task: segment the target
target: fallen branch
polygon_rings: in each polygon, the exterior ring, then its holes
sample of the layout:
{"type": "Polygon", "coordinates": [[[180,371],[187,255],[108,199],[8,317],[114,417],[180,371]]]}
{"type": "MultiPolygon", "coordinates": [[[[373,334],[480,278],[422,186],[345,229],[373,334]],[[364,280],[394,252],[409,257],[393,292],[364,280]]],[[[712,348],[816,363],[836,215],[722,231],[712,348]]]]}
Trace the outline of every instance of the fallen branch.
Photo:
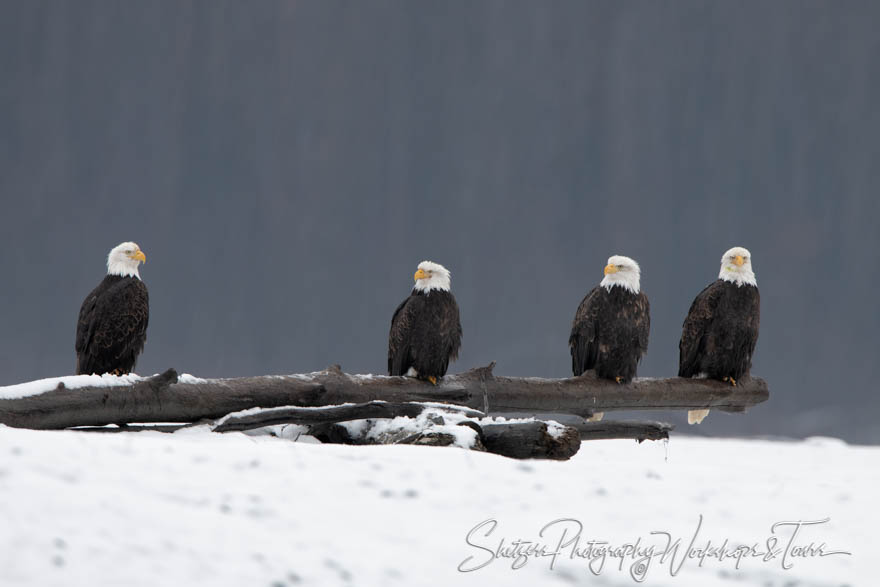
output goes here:
{"type": "Polygon", "coordinates": [[[481,424],[483,435],[481,439],[487,451],[517,459],[540,458],[559,460],[567,460],[577,453],[582,443],[578,430],[572,427],[558,425],[553,427],[555,432],[551,432],[548,423],[539,421],[481,424]]]}
{"type": "Polygon", "coordinates": [[[586,422],[570,425],[577,429],[582,440],[619,439],[635,439],[640,443],[646,440],[660,440],[669,438],[669,432],[674,429],[673,425],[661,422],[643,421],[624,421],[604,420],[597,422],[586,422]]]}
{"type": "MultiPolygon", "coordinates": [[[[353,420],[404,417],[416,418],[431,404],[410,402],[406,403],[392,403],[377,401],[368,403],[318,408],[303,408],[289,407],[261,410],[251,414],[231,414],[223,418],[212,426],[213,432],[226,432],[250,430],[267,426],[289,424],[309,425],[349,421],[353,420]]],[[[444,405],[443,409],[456,412],[467,417],[483,417],[484,413],[452,404],[444,405]]]]}
{"type": "Polygon", "coordinates": [[[526,414],[557,412],[589,417],[595,411],[660,409],[685,410],[706,408],[740,412],[769,398],[767,383],[758,378],[738,382],[738,387],[707,379],[637,379],[625,385],[587,375],[563,379],[495,377],[492,365],[445,377],[436,386],[409,377],[362,376],[345,374],[337,367],[306,375],[274,376],[203,380],[181,383],[173,369],[133,384],[110,387],[57,388],[40,394],[13,399],[0,399],[0,424],[23,428],[48,429],[132,423],[189,423],[206,419],[215,420],[227,414],[252,408],[337,406],[343,404],[363,404],[378,400],[393,403],[426,402],[452,403],[491,414],[506,412],[526,414]]]}
{"type": "MultiPolygon", "coordinates": [[[[566,426],[577,429],[582,440],[634,439],[641,443],[646,440],[661,440],[669,438],[669,433],[674,429],[673,425],[661,422],[643,421],[616,421],[609,420],[598,422],[565,423],[566,426]]],[[[154,432],[173,433],[190,425],[184,424],[175,424],[171,425],[155,425],[108,427],[83,427],[73,428],[77,431],[105,433],[134,432],[154,432]]],[[[311,424],[311,435],[322,434],[327,442],[342,443],[340,438],[330,439],[326,437],[329,430],[328,426],[311,424]]],[[[238,429],[247,430],[273,425],[295,424],[297,421],[279,421],[273,418],[267,423],[251,424],[238,429]]],[[[338,422],[328,422],[330,426],[338,422]]],[[[224,432],[229,430],[219,430],[224,432]]]]}
{"type": "MultiPolygon", "coordinates": [[[[478,420],[470,419],[456,423],[451,426],[466,426],[474,430],[476,435],[472,448],[516,459],[543,459],[566,460],[578,452],[581,442],[577,428],[533,420],[529,421],[495,422],[490,419],[478,420]]],[[[450,432],[450,426],[445,422],[438,422],[438,426],[427,426],[415,432],[406,428],[384,431],[380,434],[373,434],[372,429],[375,422],[369,421],[360,426],[350,426],[343,423],[324,423],[312,427],[309,433],[324,443],[363,445],[382,444],[412,444],[438,446],[447,446],[455,443],[455,435],[450,432]]]]}

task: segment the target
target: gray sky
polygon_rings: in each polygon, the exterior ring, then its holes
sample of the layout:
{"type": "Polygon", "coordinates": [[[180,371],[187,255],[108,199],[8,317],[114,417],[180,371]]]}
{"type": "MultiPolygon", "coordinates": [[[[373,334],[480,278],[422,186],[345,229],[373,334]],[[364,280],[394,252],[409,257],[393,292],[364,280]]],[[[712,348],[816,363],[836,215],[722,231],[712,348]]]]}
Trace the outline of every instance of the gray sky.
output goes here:
{"type": "Polygon", "coordinates": [[[694,296],[717,275],[721,253],[734,244],[750,248],[762,296],[762,325],[753,371],[770,382],[771,401],[744,415],[713,414],[697,434],[834,435],[861,442],[880,442],[874,363],[879,344],[877,311],[880,114],[880,5],[872,3],[754,2],[238,2],[68,3],[15,0],[0,4],[0,288],[0,385],[73,372],[75,318],[84,295],[103,277],[106,252],[124,239],[139,242],[149,258],[141,273],[150,290],[152,313],[146,348],[137,370],[144,375],[172,367],[207,377],[312,371],[337,362],[350,372],[383,372],[390,314],[410,289],[416,264],[426,258],[450,267],[465,329],[461,355],[452,372],[497,360],[499,373],[558,377],[570,374],[567,338],[573,313],[584,294],[600,280],[606,257],[617,252],[638,259],[652,307],[652,334],[640,375],[671,376],[676,373],[681,323],[694,296]]]}

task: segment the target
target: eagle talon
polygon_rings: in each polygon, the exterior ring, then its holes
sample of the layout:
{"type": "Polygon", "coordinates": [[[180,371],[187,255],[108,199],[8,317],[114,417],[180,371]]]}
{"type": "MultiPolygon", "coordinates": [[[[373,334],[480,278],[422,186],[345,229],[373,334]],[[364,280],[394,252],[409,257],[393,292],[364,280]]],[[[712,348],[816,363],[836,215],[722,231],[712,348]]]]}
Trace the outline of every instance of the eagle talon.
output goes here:
{"type": "Polygon", "coordinates": [[[436,386],[437,384],[437,378],[434,376],[428,376],[427,379],[429,382],[436,386]]]}
{"type": "Polygon", "coordinates": [[[724,382],[728,382],[734,387],[738,386],[737,385],[736,381],[733,377],[725,376],[723,379],[724,382]]]}
{"type": "Polygon", "coordinates": [[[615,380],[618,384],[622,383],[622,377],[616,375],[615,380]]]}

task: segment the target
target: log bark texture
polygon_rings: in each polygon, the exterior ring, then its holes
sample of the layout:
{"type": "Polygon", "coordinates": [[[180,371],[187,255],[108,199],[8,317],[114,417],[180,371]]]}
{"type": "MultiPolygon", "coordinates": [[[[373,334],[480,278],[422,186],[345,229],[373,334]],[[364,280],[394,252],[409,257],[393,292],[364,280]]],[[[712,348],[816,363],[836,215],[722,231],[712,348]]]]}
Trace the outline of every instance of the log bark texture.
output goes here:
{"type": "MultiPolygon", "coordinates": [[[[317,408],[304,408],[286,407],[263,411],[252,414],[239,415],[233,414],[218,421],[211,429],[215,432],[224,432],[241,431],[276,425],[290,424],[309,425],[367,419],[405,417],[416,418],[428,407],[424,404],[412,402],[404,403],[392,403],[380,401],[367,402],[369,403],[317,408]]],[[[448,405],[443,408],[473,418],[479,418],[485,416],[482,412],[458,406],[448,405]]]]}
{"type": "Polygon", "coordinates": [[[590,374],[575,378],[553,379],[494,376],[492,365],[445,377],[436,385],[406,377],[346,375],[336,366],[308,375],[270,376],[206,380],[202,382],[180,383],[174,369],[134,384],[111,387],[60,388],[38,395],[15,399],[0,399],[0,423],[15,427],[39,429],[58,429],[79,426],[99,426],[115,423],[187,423],[207,419],[217,419],[229,413],[256,407],[315,407],[352,403],[361,404],[379,400],[392,403],[425,402],[453,403],[491,414],[507,412],[526,414],[557,412],[589,417],[595,411],[662,409],[669,410],[706,408],[740,412],[769,398],[767,383],[758,377],[738,382],[737,388],[714,380],[673,378],[667,379],[638,378],[628,385],[600,379],[590,374]]]}
{"type": "Polygon", "coordinates": [[[560,460],[567,460],[577,453],[581,445],[581,439],[578,430],[572,427],[565,426],[560,433],[554,435],[549,433],[547,423],[539,421],[518,423],[499,423],[481,424],[482,432],[481,440],[487,451],[518,459],[538,458],[560,460]]]}
{"type": "Polygon", "coordinates": [[[645,421],[624,421],[604,420],[597,422],[584,422],[573,425],[578,431],[582,440],[616,439],[635,439],[640,443],[646,440],[655,440],[668,439],[670,431],[674,429],[673,425],[661,422],[645,421]]]}
{"type": "MultiPolygon", "coordinates": [[[[474,449],[517,459],[540,459],[567,460],[577,453],[582,443],[577,428],[565,426],[555,434],[550,434],[548,423],[537,421],[499,423],[488,421],[483,422],[470,420],[459,424],[474,429],[478,435],[474,449]]],[[[352,436],[346,427],[338,423],[327,423],[314,426],[310,433],[324,443],[364,445],[369,444],[388,444],[387,439],[374,439],[364,435],[352,436]]],[[[429,428],[421,432],[404,436],[393,441],[394,444],[412,444],[438,446],[446,446],[453,443],[453,438],[449,435],[429,428]]]]}
{"type": "MultiPolygon", "coordinates": [[[[668,423],[648,421],[622,421],[604,420],[600,422],[565,423],[565,425],[577,430],[582,440],[634,439],[641,443],[645,440],[658,440],[667,439],[674,426],[668,423]]],[[[308,422],[304,422],[295,416],[288,421],[274,416],[265,420],[251,419],[245,425],[234,424],[219,430],[215,426],[214,430],[224,432],[236,430],[248,430],[270,425],[303,423],[311,426],[310,434],[325,442],[336,443],[349,443],[344,427],[334,427],[339,422],[348,421],[348,419],[315,423],[321,418],[313,418],[308,422]]],[[[136,432],[150,431],[155,432],[173,433],[189,425],[183,424],[174,425],[156,425],[113,427],[87,427],[75,428],[79,431],[103,433],[136,432]]],[[[327,408],[333,411],[337,408],[327,408]]],[[[397,415],[407,415],[401,412],[397,415]]]]}

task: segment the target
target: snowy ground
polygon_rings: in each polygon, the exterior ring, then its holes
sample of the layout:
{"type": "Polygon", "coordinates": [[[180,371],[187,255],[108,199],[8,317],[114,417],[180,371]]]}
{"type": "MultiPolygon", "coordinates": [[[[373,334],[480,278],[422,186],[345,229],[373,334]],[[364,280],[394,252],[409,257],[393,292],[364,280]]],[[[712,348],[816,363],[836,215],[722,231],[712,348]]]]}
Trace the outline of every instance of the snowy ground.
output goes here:
{"type": "Polygon", "coordinates": [[[832,439],[784,442],[675,438],[668,444],[600,440],[584,444],[579,454],[569,462],[519,461],[460,449],[406,446],[354,447],[311,444],[268,437],[203,432],[102,434],[18,430],[0,426],[0,585],[52,586],[119,585],[240,585],[274,587],[301,585],[634,585],[635,558],[607,558],[600,569],[599,547],[589,550],[591,540],[606,541],[616,548],[640,539],[642,549],[654,545],[657,553],[648,566],[645,585],[710,586],[868,586],[880,584],[880,574],[872,570],[880,521],[876,500],[880,479],[880,448],[848,446],[832,439]],[[774,522],[831,519],[823,524],[802,528],[794,541],[797,546],[825,544],[824,551],[845,550],[853,555],[784,557],[792,527],[777,528],[776,557],[744,557],[737,571],[735,559],[682,559],[703,515],[694,548],[729,540],[727,552],[744,543],[766,551],[774,522]],[[508,547],[517,539],[543,543],[545,557],[495,558],[490,554],[502,539],[508,547]],[[678,552],[660,561],[665,538],[650,531],[665,531],[682,540],[678,552]],[[556,548],[574,537],[576,521],[559,521],[539,536],[542,526],[564,519],[578,520],[583,527],[578,544],[556,548]],[[490,536],[486,524],[466,542],[467,533],[487,519],[498,522],[490,536]]]}

